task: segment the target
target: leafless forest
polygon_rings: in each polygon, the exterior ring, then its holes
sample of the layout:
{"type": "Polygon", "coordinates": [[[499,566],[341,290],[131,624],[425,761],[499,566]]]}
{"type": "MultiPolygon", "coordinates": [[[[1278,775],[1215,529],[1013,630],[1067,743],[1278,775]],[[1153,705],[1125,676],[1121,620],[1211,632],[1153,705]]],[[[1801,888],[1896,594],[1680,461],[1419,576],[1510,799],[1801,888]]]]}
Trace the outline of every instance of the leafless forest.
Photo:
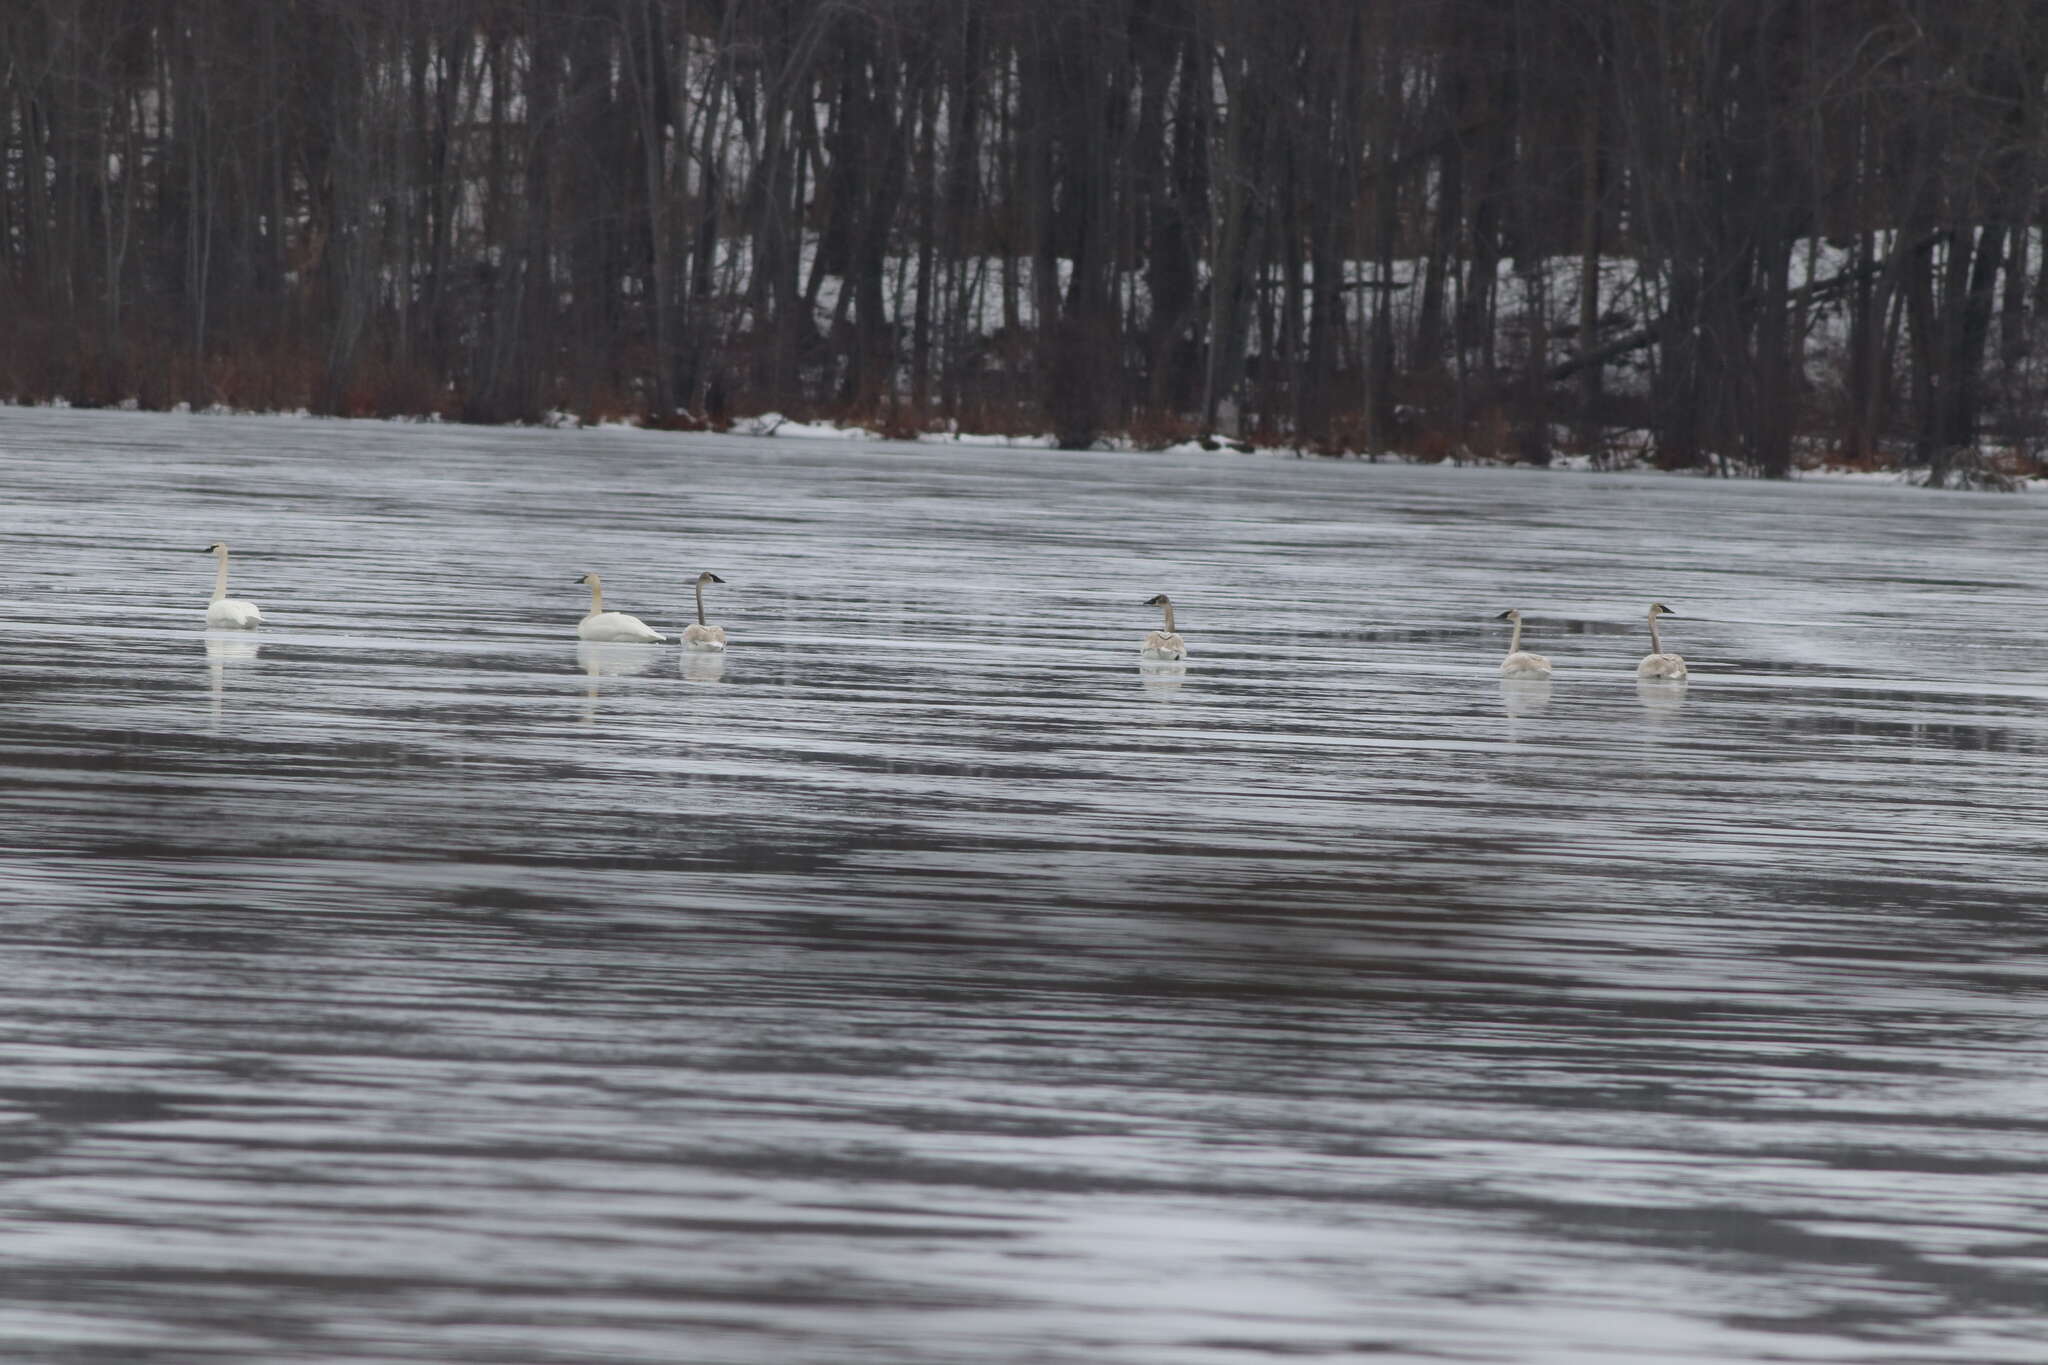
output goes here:
{"type": "Polygon", "coordinates": [[[2027,0],[304,0],[11,0],[0,8],[0,396],[533,420],[552,410],[683,424],[772,409],[909,430],[1047,431],[1069,445],[1227,430],[1329,452],[1385,450],[1539,460],[1628,431],[1662,463],[1786,473],[1798,451],[1929,464],[1937,479],[1986,450],[2033,455],[2044,386],[2029,351],[2048,284],[2037,239],[2048,6],[2027,0]]]}

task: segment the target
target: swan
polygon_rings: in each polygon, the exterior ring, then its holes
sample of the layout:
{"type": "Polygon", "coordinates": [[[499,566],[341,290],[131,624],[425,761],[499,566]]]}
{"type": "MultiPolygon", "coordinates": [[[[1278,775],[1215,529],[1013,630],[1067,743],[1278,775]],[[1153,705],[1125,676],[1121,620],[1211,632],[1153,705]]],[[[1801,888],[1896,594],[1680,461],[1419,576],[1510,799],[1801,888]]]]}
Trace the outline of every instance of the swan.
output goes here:
{"type": "Polygon", "coordinates": [[[1553,668],[1546,657],[1520,650],[1522,619],[1519,609],[1510,609],[1494,619],[1511,621],[1514,627],[1509,651],[1500,666],[1501,676],[1509,678],[1549,678],[1553,668]]]}
{"type": "Polygon", "coordinates": [[[1144,658],[1156,660],[1180,660],[1186,657],[1187,649],[1183,637],[1174,630],[1173,606],[1167,595],[1162,593],[1146,601],[1143,605],[1163,607],[1165,629],[1148,633],[1141,644],[1141,654],[1144,658]]]}
{"type": "Polygon", "coordinates": [[[1658,617],[1665,615],[1677,616],[1675,612],[1661,603],[1653,603],[1648,610],[1648,624],[1652,639],[1652,652],[1641,660],[1636,671],[1639,679],[1656,680],[1684,680],[1688,675],[1685,660],[1679,654],[1663,652],[1658,629],[1658,617]]]}
{"type": "Polygon", "coordinates": [[[697,622],[687,627],[681,638],[686,647],[693,650],[722,651],[726,646],[726,636],[723,627],[713,627],[705,624],[703,589],[706,583],[725,583],[723,579],[706,570],[699,575],[695,582],[697,622]]]}
{"type": "Polygon", "coordinates": [[[576,581],[589,585],[592,593],[591,611],[578,623],[577,634],[581,639],[593,642],[631,642],[646,643],[665,642],[667,637],[653,630],[638,618],[626,613],[604,611],[603,607],[601,581],[595,572],[586,574],[576,581]]]}
{"type": "Polygon", "coordinates": [[[208,546],[204,552],[217,555],[219,562],[215,585],[206,615],[206,623],[209,628],[226,629],[253,629],[264,621],[256,604],[249,600],[229,598],[227,592],[229,549],[223,541],[208,546]]]}

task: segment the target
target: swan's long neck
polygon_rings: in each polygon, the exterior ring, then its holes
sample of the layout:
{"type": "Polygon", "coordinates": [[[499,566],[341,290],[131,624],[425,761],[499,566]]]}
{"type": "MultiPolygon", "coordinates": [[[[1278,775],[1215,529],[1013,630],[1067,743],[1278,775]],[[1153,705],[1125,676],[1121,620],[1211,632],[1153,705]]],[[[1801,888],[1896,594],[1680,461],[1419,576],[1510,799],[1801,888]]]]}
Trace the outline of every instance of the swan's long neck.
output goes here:
{"type": "Polygon", "coordinates": [[[592,594],[591,614],[598,614],[603,612],[601,586],[601,580],[594,574],[589,577],[592,594]]]}
{"type": "Polygon", "coordinates": [[[1659,633],[1656,614],[1652,613],[1649,618],[1649,627],[1652,638],[1652,654],[1663,654],[1659,633]]]}
{"type": "Polygon", "coordinates": [[[1520,642],[1523,627],[1521,619],[1518,617],[1513,619],[1513,628],[1509,652],[1511,654],[1519,652],[1520,642]]]}
{"type": "Polygon", "coordinates": [[[703,600],[703,585],[701,581],[695,585],[695,593],[698,624],[701,626],[706,624],[703,600]]]}
{"type": "Polygon", "coordinates": [[[1174,612],[1170,601],[1162,604],[1164,613],[1164,632],[1169,635],[1175,633],[1174,612]]]}
{"type": "Polygon", "coordinates": [[[228,554],[225,547],[218,552],[219,561],[214,589],[211,600],[218,601],[227,597],[228,569],[228,554]]]}

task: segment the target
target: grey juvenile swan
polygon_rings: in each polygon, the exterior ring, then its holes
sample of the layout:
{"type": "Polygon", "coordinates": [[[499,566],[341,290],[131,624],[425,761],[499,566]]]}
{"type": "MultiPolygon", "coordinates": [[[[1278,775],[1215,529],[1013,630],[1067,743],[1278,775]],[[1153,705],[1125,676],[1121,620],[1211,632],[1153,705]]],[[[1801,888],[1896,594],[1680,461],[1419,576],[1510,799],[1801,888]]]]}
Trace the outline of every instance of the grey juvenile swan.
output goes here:
{"type": "Polygon", "coordinates": [[[1167,595],[1162,593],[1146,601],[1144,605],[1162,607],[1164,612],[1164,629],[1148,632],[1141,645],[1141,656],[1154,660],[1180,660],[1186,657],[1187,650],[1184,638],[1175,631],[1173,606],[1167,595]]]}
{"type": "Polygon", "coordinates": [[[1652,640],[1652,652],[1641,660],[1637,667],[1637,677],[1647,680],[1684,680],[1688,675],[1685,660],[1678,654],[1663,651],[1658,628],[1659,616],[1678,615],[1662,603],[1653,603],[1648,610],[1648,622],[1652,640]]]}
{"type": "Polygon", "coordinates": [[[1505,678],[1549,678],[1553,667],[1546,657],[1521,650],[1520,643],[1523,626],[1521,612],[1517,609],[1510,609],[1495,619],[1511,621],[1514,628],[1508,653],[1500,665],[1500,673],[1505,678]]]}
{"type": "Polygon", "coordinates": [[[704,586],[708,583],[725,583],[723,579],[706,570],[695,580],[697,622],[688,626],[681,637],[686,647],[695,650],[722,651],[727,646],[724,628],[706,625],[703,597],[704,586]]]}

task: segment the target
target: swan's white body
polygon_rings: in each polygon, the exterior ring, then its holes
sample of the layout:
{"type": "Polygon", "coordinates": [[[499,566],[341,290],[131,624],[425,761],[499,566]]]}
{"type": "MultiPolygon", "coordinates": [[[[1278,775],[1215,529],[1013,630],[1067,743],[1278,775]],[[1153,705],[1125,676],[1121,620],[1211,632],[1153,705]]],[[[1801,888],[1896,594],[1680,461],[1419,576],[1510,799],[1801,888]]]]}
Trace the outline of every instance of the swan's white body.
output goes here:
{"type": "Polygon", "coordinates": [[[581,639],[596,643],[663,643],[667,637],[653,630],[638,618],[626,613],[608,611],[590,613],[579,622],[577,633],[581,639]]]}
{"type": "Polygon", "coordinates": [[[217,629],[253,629],[262,623],[261,611],[253,602],[243,599],[221,598],[209,603],[206,616],[207,627],[217,629]]]}
{"type": "Polygon", "coordinates": [[[700,574],[695,585],[697,622],[687,627],[683,633],[682,639],[686,648],[705,651],[723,651],[726,647],[726,634],[723,628],[706,624],[703,600],[703,588],[706,583],[722,583],[726,581],[707,571],[700,574]]]}
{"type": "Polygon", "coordinates": [[[590,585],[592,592],[592,610],[578,623],[577,634],[583,640],[599,643],[663,643],[667,637],[655,631],[638,618],[626,613],[603,610],[601,580],[597,574],[590,572],[577,581],[590,585]]]}
{"type": "Polygon", "coordinates": [[[1518,609],[1511,609],[1498,618],[1513,622],[1513,632],[1509,651],[1499,667],[1503,678],[1549,678],[1552,673],[1552,664],[1546,657],[1521,650],[1522,619],[1518,609]]]}
{"type": "Polygon", "coordinates": [[[1174,628],[1173,606],[1166,594],[1158,594],[1143,605],[1163,607],[1165,628],[1147,633],[1141,644],[1140,653],[1144,659],[1162,661],[1176,661],[1184,659],[1187,653],[1185,640],[1174,628]]]}
{"type": "Polygon", "coordinates": [[[223,542],[217,542],[206,550],[219,558],[215,587],[206,614],[207,627],[213,629],[252,629],[261,624],[263,619],[257,605],[249,600],[228,598],[227,593],[229,547],[223,542]]]}
{"type": "Polygon", "coordinates": [[[1641,660],[1637,668],[1637,677],[1647,680],[1683,680],[1688,676],[1685,660],[1679,654],[1662,651],[1657,621],[1660,616],[1675,613],[1661,603],[1653,603],[1648,612],[1648,620],[1652,641],[1652,652],[1641,660]]]}

